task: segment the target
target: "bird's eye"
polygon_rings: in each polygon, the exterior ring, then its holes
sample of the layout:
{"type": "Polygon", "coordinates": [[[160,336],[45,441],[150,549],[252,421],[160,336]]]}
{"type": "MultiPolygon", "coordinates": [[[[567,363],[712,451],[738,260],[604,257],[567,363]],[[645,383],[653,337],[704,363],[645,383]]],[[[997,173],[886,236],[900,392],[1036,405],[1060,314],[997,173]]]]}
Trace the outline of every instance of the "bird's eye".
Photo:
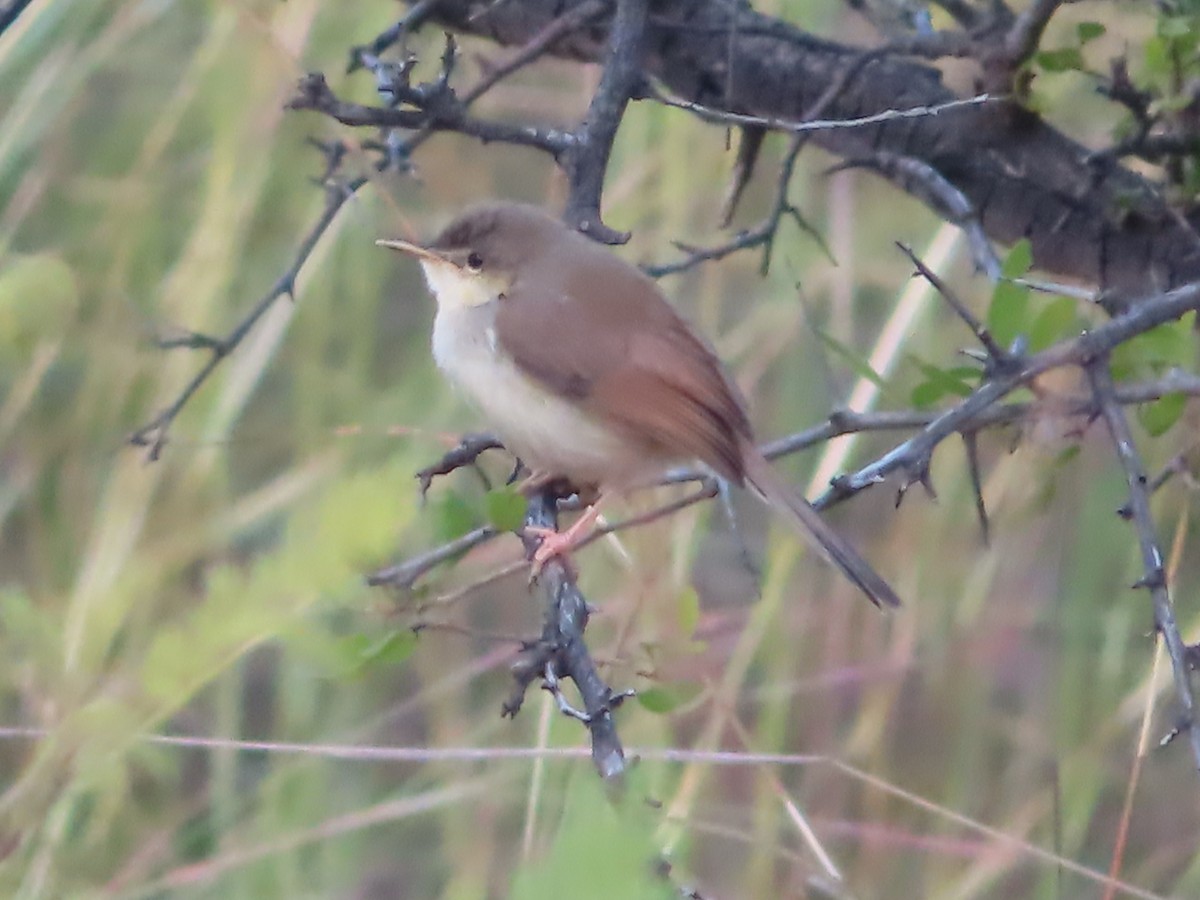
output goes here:
{"type": "Polygon", "coordinates": [[[473,272],[477,272],[481,270],[483,265],[483,258],[478,252],[471,252],[467,258],[467,268],[473,272]]]}

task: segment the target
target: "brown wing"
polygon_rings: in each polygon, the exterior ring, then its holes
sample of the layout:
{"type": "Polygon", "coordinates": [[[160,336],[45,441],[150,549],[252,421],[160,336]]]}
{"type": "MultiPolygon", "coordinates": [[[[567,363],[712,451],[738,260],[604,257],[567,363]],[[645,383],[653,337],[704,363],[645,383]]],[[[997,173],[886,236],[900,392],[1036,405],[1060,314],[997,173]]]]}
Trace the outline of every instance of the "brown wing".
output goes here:
{"type": "Polygon", "coordinates": [[[751,434],[746,414],[718,359],[643,274],[583,237],[571,242],[572,260],[568,266],[555,259],[529,266],[499,304],[496,321],[497,339],[522,370],[557,394],[575,400],[598,419],[608,422],[643,444],[681,458],[696,458],[740,484],[743,476],[742,441],[751,434]]]}

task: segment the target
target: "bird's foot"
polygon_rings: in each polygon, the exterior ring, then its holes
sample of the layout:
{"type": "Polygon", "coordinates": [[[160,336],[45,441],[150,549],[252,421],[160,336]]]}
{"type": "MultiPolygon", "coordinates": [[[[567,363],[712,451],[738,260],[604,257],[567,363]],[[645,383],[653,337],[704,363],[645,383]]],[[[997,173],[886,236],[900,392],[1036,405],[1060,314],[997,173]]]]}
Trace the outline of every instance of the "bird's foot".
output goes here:
{"type": "Polygon", "coordinates": [[[532,576],[536,578],[540,574],[546,563],[555,558],[567,559],[570,552],[587,537],[599,515],[599,511],[596,506],[590,506],[582,516],[565,531],[558,531],[552,528],[536,526],[525,526],[525,533],[540,537],[540,542],[532,558],[532,576]]]}

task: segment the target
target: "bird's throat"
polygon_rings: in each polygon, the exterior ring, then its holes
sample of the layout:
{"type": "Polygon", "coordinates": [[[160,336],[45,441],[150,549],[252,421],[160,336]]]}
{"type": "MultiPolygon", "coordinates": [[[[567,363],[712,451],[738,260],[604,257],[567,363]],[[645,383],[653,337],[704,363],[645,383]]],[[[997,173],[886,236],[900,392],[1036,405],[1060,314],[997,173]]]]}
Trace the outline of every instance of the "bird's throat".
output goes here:
{"type": "Polygon", "coordinates": [[[467,272],[450,263],[431,260],[422,260],[421,264],[428,284],[435,296],[440,308],[448,309],[478,307],[493,301],[503,292],[504,286],[494,279],[481,274],[475,274],[467,272]]]}

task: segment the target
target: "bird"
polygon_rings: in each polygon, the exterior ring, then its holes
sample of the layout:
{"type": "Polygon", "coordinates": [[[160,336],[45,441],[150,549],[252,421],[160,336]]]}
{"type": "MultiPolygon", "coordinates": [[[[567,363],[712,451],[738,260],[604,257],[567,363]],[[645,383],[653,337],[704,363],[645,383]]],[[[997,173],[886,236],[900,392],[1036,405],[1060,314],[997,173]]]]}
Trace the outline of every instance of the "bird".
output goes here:
{"type": "Polygon", "coordinates": [[[745,402],[712,347],[675,309],[649,276],[608,249],[536,206],[500,200],[467,208],[428,243],[382,238],[375,243],[416,257],[437,303],[431,346],[437,366],[475,405],[504,444],[540,481],[563,478],[583,495],[599,498],[571,528],[559,534],[544,529],[535,564],[568,550],[596,520],[598,504],[607,497],[654,484],[670,467],[695,461],[733,484],[751,487],[877,606],[898,607],[900,600],[886,581],[768,462],[756,445],[745,402]]]}

